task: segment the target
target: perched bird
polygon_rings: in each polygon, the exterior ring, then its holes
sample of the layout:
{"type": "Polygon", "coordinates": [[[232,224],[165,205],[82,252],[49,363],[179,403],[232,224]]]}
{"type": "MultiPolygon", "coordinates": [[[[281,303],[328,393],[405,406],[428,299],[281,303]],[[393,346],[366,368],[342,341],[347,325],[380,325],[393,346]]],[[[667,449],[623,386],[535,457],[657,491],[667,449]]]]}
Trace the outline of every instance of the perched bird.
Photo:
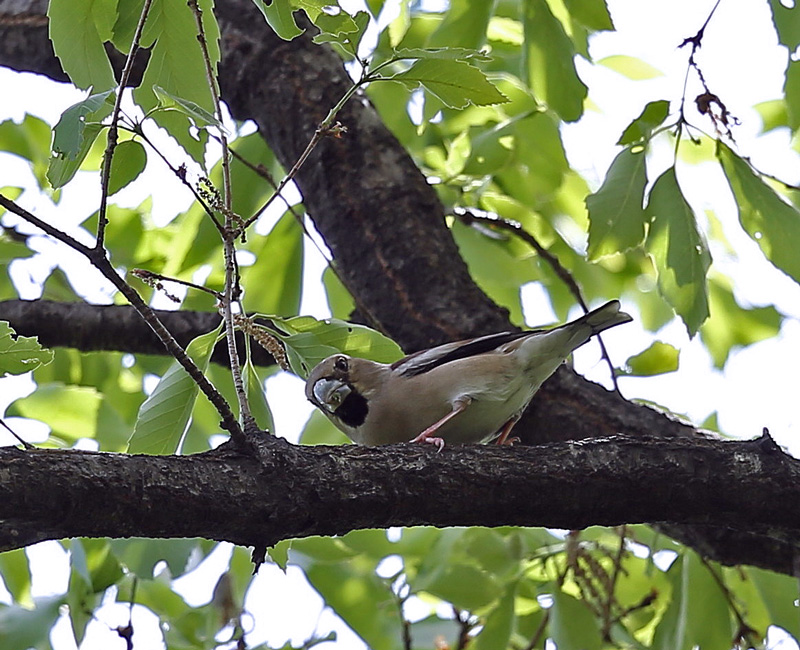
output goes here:
{"type": "Polygon", "coordinates": [[[486,442],[496,437],[499,443],[505,443],[510,431],[541,385],[574,350],[602,331],[633,319],[621,310],[619,301],[612,301],[571,322],[552,329],[521,332],[504,332],[442,345],[415,353],[389,365],[339,354],[326,358],[311,371],[306,384],[306,397],[354,442],[367,445],[380,445],[410,441],[432,443],[441,450],[445,444],[486,442]]]}

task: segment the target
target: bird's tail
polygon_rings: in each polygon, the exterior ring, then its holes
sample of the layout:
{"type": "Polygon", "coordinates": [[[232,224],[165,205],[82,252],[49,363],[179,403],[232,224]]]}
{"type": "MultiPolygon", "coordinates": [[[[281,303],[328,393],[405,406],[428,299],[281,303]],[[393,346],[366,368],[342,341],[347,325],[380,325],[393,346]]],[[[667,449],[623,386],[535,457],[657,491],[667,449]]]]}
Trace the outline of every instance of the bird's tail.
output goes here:
{"type": "Polygon", "coordinates": [[[563,326],[564,329],[570,332],[571,350],[581,346],[593,336],[607,329],[633,320],[630,315],[620,310],[620,304],[618,300],[613,300],[594,310],[563,326]]]}

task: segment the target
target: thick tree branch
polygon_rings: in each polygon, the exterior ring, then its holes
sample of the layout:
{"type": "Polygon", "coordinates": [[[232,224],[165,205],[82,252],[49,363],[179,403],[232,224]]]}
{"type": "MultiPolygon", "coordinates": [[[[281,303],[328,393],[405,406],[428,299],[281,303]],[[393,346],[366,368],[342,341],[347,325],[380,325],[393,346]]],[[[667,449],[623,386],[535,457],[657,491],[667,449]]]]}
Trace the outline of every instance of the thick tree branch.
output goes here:
{"type": "MultiPolygon", "coordinates": [[[[781,452],[767,436],[748,442],[727,442],[703,438],[671,439],[617,437],[516,448],[485,446],[448,447],[441,453],[418,445],[322,447],[297,447],[276,438],[263,438],[257,457],[237,455],[228,448],[188,457],[154,457],[73,451],[0,449],[0,549],[7,550],[43,540],[77,536],[102,537],[144,536],[165,538],[197,536],[249,546],[271,545],[285,538],[339,534],[355,529],[416,525],[524,525],[574,529],[588,526],[644,522],[702,525],[760,534],[777,541],[797,539],[800,534],[800,509],[790,506],[800,502],[800,463],[781,452]]],[[[763,547],[752,547],[746,562],[763,566],[763,547]]],[[[781,569],[791,572],[792,554],[783,552],[781,569]]]]}

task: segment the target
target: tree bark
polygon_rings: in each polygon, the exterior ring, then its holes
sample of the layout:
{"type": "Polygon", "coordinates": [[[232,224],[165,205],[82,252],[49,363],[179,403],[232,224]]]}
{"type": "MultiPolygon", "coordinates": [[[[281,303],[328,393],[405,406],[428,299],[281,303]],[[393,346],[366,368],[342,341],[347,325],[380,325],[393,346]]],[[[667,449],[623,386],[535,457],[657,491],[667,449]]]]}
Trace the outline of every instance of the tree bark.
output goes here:
{"type": "Polygon", "coordinates": [[[289,538],[341,534],[354,529],[414,525],[459,526],[522,525],[569,529],[598,525],[651,522],[736,531],[760,543],[739,549],[739,561],[791,573],[793,556],[784,542],[800,535],[800,510],[786,506],[800,502],[800,462],[784,454],[768,436],[746,442],[680,438],[673,439],[617,437],[525,447],[476,446],[447,447],[439,454],[431,447],[409,444],[380,447],[297,447],[281,439],[263,437],[252,455],[242,455],[228,446],[194,456],[135,456],[67,450],[0,449],[0,551],[45,540],[77,536],[102,537],[201,537],[261,548],[289,538]]]}

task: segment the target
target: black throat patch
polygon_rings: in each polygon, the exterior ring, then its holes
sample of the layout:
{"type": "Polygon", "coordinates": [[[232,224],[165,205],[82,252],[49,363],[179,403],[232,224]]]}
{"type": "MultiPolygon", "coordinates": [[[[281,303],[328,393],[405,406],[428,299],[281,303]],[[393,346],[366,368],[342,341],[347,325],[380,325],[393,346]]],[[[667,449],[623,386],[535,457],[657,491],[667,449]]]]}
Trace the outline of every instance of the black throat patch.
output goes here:
{"type": "Polygon", "coordinates": [[[359,393],[353,390],[345,399],[340,406],[336,409],[335,414],[344,424],[350,427],[356,428],[362,425],[365,421],[369,410],[367,400],[359,393]]]}

